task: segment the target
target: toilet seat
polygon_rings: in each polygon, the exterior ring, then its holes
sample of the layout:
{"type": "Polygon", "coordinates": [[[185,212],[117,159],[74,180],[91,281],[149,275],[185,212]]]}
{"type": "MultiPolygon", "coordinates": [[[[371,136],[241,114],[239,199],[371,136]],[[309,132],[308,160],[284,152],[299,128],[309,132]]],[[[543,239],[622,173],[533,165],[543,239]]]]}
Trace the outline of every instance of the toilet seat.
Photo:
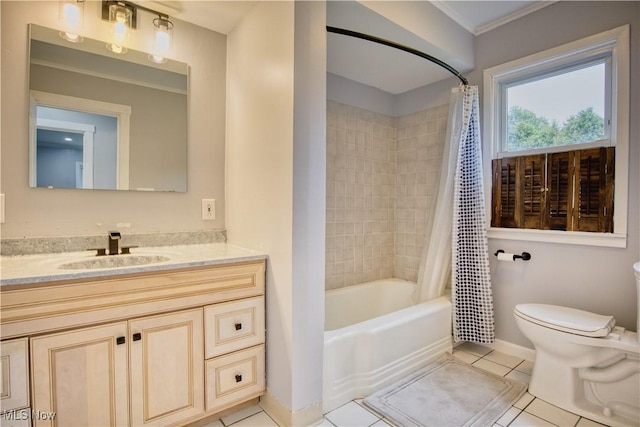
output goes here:
{"type": "Polygon", "coordinates": [[[613,316],[606,316],[571,308],[544,304],[520,304],[515,307],[514,314],[526,320],[555,330],[588,337],[602,337],[607,336],[615,325],[615,320],[613,316]]]}

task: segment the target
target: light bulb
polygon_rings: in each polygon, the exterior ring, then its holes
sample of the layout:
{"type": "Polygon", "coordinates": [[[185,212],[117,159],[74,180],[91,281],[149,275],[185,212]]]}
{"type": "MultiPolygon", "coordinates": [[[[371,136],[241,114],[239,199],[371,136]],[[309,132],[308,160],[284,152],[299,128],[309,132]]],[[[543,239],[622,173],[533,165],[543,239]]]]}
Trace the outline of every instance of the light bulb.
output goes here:
{"type": "Polygon", "coordinates": [[[69,42],[78,43],[83,41],[83,38],[78,34],[82,28],[84,13],[84,0],[61,0],[59,8],[59,18],[64,27],[64,30],[60,32],[60,36],[69,42]]]}
{"type": "Polygon", "coordinates": [[[124,41],[127,35],[127,28],[124,21],[122,19],[118,19],[115,24],[114,27],[114,34],[116,42],[120,42],[124,41]]]}
{"type": "Polygon", "coordinates": [[[148,56],[150,60],[157,63],[163,63],[167,61],[165,58],[166,54],[170,51],[172,38],[173,23],[166,17],[161,16],[153,20],[154,28],[154,42],[153,53],[148,56]]]}
{"type": "Polygon", "coordinates": [[[63,3],[63,19],[66,26],[70,29],[78,29],[80,25],[81,21],[81,16],[80,9],[77,3],[63,3]]]}

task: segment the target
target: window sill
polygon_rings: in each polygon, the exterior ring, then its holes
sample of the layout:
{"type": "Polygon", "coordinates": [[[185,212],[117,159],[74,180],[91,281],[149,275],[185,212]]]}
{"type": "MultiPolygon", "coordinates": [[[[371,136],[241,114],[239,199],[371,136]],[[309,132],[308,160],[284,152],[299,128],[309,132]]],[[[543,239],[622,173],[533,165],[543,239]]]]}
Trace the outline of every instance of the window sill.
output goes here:
{"type": "Polygon", "coordinates": [[[489,239],[499,239],[529,241],[577,245],[622,248],[626,248],[626,234],[606,233],[580,232],[572,232],[548,230],[523,229],[503,228],[497,228],[489,227],[487,233],[489,239]]]}

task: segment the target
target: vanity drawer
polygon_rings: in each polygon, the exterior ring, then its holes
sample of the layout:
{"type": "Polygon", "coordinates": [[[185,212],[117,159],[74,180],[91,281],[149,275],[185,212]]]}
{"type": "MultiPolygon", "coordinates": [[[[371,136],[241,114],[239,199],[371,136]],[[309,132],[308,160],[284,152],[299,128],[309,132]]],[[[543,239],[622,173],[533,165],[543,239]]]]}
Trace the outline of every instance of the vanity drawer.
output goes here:
{"type": "Polygon", "coordinates": [[[265,391],[265,366],[264,343],[251,348],[215,358],[205,362],[206,407],[207,411],[222,409],[236,403],[259,396],[265,391]]]}
{"type": "Polygon", "coordinates": [[[29,403],[28,346],[28,338],[23,338],[9,341],[4,341],[0,343],[0,404],[1,412],[28,407],[29,403]]]}
{"type": "Polygon", "coordinates": [[[205,333],[205,359],[211,358],[242,349],[264,343],[265,339],[265,318],[264,297],[249,298],[227,303],[221,303],[205,307],[204,311],[205,333]]]}

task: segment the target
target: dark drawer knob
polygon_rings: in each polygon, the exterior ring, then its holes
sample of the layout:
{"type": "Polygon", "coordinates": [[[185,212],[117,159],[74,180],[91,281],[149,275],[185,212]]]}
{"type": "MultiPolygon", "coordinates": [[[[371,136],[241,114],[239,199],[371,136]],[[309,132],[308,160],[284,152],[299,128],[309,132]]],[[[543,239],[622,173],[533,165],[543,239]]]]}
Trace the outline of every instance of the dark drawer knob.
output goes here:
{"type": "Polygon", "coordinates": [[[142,336],[141,338],[141,333],[134,333],[133,336],[133,341],[137,341],[141,340],[142,336]]]}
{"type": "Polygon", "coordinates": [[[242,329],[242,324],[240,323],[235,323],[235,330],[237,331],[242,329]]]}
{"type": "Polygon", "coordinates": [[[125,343],[126,341],[125,337],[123,336],[119,337],[117,337],[116,341],[117,345],[120,345],[125,343]]]}
{"type": "Polygon", "coordinates": [[[237,382],[241,382],[242,380],[242,375],[238,374],[236,374],[235,377],[235,381],[237,382]]]}

